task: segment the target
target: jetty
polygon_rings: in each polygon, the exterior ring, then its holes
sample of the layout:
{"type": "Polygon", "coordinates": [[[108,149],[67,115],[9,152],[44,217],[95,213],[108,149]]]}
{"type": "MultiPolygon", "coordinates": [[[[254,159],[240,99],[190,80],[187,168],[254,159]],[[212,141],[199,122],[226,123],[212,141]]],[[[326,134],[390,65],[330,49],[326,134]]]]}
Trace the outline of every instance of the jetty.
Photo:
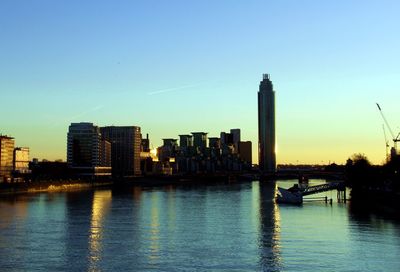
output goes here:
{"type": "MultiPolygon", "coordinates": [[[[279,203],[299,204],[303,203],[303,197],[328,191],[337,190],[337,194],[338,200],[345,202],[346,200],[346,188],[344,182],[330,182],[326,183],[312,186],[300,187],[296,184],[292,187],[288,189],[283,189],[285,188],[278,187],[278,194],[276,200],[279,203]]],[[[325,196],[325,201],[328,201],[325,196]]]]}

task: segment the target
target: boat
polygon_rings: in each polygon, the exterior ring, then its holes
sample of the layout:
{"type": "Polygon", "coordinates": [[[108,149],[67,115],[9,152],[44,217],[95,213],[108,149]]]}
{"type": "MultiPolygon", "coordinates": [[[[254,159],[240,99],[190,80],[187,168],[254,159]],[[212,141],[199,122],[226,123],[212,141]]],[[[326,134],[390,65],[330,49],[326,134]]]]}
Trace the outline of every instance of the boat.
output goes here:
{"type": "Polygon", "coordinates": [[[276,202],[279,203],[299,204],[302,204],[303,200],[302,189],[296,184],[294,184],[294,186],[288,189],[283,189],[285,188],[278,187],[278,192],[276,198],[276,202]]]}

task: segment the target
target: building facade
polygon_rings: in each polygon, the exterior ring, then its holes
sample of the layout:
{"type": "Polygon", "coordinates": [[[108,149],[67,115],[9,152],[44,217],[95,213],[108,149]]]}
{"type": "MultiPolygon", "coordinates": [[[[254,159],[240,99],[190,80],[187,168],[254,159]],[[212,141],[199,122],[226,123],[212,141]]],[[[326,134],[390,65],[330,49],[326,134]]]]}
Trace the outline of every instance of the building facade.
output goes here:
{"type": "Polygon", "coordinates": [[[0,135],[0,182],[6,181],[11,178],[13,167],[14,146],[15,144],[14,138],[0,135]]]}
{"type": "MultiPolygon", "coordinates": [[[[178,146],[178,140],[173,138],[163,139],[163,146],[158,148],[158,161],[159,167],[163,166],[163,169],[172,169],[172,174],[225,174],[230,172],[234,172],[238,173],[242,171],[247,171],[251,170],[251,142],[240,142],[240,129],[232,129],[230,133],[221,132],[221,137],[208,137],[208,134],[204,132],[192,132],[192,135],[186,134],[178,135],[181,137],[178,146]],[[234,139],[237,141],[238,148],[235,148],[234,139]],[[243,152],[243,156],[239,151],[242,146],[243,152]]],[[[165,171],[158,170],[157,173],[165,173],[165,171]]]]}
{"type": "Polygon", "coordinates": [[[100,165],[105,166],[110,166],[112,165],[112,161],[111,154],[112,154],[111,143],[108,141],[104,139],[102,139],[101,141],[101,145],[100,152],[101,150],[100,159],[100,165]]]}
{"type": "Polygon", "coordinates": [[[140,166],[140,156],[142,141],[141,135],[141,131],[140,127],[136,126],[109,126],[101,128],[101,134],[103,138],[111,143],[111,158],[112,172],[113,176],[119,178],[123,178],[137,176],[141,175],[140,166]]]}
{"type": "Polygon", "coordinates": [[[69,127],[67,138],[67,161],[68,167],[75,169],[76,174],[83,176],[107,176],[111,175],[111,167],[110,163],[107,159],[110,155],[109,144],[103,141],[100,131],[100,128],[92,123],[87,123],[83,122],[81,123],[72,123],[69,127]]]}
{"type": "Polygon", "coordinates": [[[27,147],[18,147],[14,149],[13,164],[13,170],[14,172],[24,174],[29,173],[29,161],[30,163],[29,156],[29,148],[27,147]]]}
{"type": "Polygon", "coordinates": [[[262,173],[272,173],[276,171],[276,149],[275,126],[275,93],[273,89],[273,85],[268,74],[264,74],[263,79],[260,83],[258,95],[258,121],[259,143],[259,167],[262,173]]]}

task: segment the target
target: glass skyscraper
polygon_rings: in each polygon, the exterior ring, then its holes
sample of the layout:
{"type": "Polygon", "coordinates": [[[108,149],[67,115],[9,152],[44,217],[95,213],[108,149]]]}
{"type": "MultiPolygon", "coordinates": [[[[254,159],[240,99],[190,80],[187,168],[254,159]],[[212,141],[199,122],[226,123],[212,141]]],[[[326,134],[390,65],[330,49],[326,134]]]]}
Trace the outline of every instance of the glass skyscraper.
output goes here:
{"type": "Polygon", "coordinates": [[[273,85],[270,79],[269,74],[264,74],[263,79],[260,83],[258,95],[258,119],[259,141],[259,167],[262,173],[272,173],[276,171],[276,152],[275,123],[275,93],[273,89],[273,85]]]}

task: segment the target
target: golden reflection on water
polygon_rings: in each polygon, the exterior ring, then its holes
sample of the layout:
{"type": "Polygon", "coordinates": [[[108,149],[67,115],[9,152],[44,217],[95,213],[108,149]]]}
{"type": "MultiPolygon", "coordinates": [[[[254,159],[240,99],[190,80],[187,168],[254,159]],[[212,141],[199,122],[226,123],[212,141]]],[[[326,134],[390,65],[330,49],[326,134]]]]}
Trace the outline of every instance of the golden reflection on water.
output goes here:
{"type": "Polygon", "coordinates": [[[150,234],[149,259],[152,263],[153,262],[158,259],[159,259],[160,243],[160,239],[159,235],[160,231],[159,226],[160,228],[159,216],[158,201],[158,197],[157,193],[153,193],[152,195],[151,204],[151,217],[150,230],[150,234]]]}
{"type": "Polygon", "coordinates": [[[102,252],[102,244],[103,226],[103,222],[109,210],[112,199],[112,194],[110,189],[105,191],[95,191],[94,194],[92,206],[92,210],[91,225],[89,239],[89,266],[90,264],[89,271],[98,271],[99,269],[97,266],[98,261],[101,260],[102,252]]]}
{"type": "MultiPolygon", "coordinates": [[[[279,207],[274,201],[273,206],[273,211],[272,213],[274,221],[274,225],[272,235],[272,249],[275,259],[278,264],[282,264],[282,261],[280,251],[281,230],[281,219],[279,207]]],[[[274,195],[275,197],[278,192],[277,185],[275,185],[274,195]]]]}
{"type": "MultiPolygon", "coordinates": [[[[4,235],[0,235],[0,248],[7,248],[11,246],[11,244],[14,246],[23,247],[20,243],[13,239],[14,237],[18,237],[26,235],[26,231],[25,226],[28,213],[28,200],[23,198],[18,200],[17,196],[15,199],[9,200],[3,199],[0,203],[0,231],[5,230],[8,228],[13,228],[16,234],[12,236],[4,235]]],[[[26,256],[19,250],[12,253],[12,254],[15,259],[22,259],[26,256]]]]}
{"type": "Polygon", "coordinates": [[[28,210],[28,201],[22,200],[23,201],[16,200],[9,202],[5,201],[0,202],[0,229],[4,229],[10,226],[11,223],[16,219],[19,221],[25,220],[27,216],[28,210]]]}
{"type": "Polygon", "coordinates": [[[137,186],[136,185],[133,189],[133,198],[136,203],[140,203],[141,198],[142,194],[142,188],[137,186]]]}

